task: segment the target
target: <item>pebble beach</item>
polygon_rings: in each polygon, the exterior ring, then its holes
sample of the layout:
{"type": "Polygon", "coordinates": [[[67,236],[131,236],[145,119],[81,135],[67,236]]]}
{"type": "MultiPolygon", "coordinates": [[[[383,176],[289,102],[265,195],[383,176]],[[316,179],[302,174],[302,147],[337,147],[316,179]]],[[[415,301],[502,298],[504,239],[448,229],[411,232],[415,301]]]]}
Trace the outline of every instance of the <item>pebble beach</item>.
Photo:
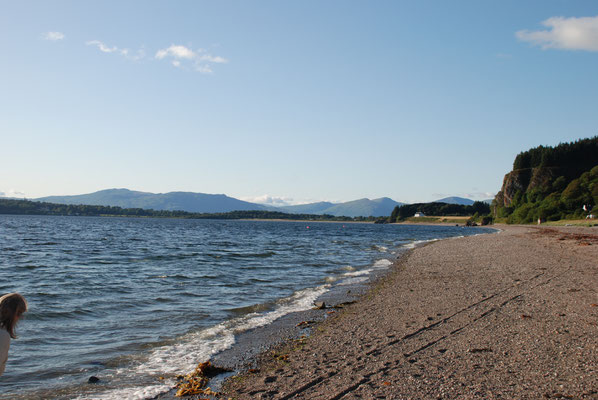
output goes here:
{"type": "Polygon", "coordinates": [[[310,336],[290,340],[259,355],[256,366],[228,379],[222,387],[223,397],[235,399],[570,399],[598,399],[598,228],[514,226],[499,226],[499,233],[441,240],[412,250],[398,259],[391,272],[376,282],[357,302],[330,310],[326,319],[313,327],[310,336]]]}

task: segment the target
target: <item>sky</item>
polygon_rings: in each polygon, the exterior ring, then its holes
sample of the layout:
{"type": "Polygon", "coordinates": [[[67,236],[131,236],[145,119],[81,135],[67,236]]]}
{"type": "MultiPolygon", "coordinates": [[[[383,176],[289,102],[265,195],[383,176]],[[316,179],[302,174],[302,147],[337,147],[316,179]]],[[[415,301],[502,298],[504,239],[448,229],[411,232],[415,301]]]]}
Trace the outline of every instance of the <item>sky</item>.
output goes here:
{"type": "Polygon", "coordinates": [[[598,2],[590,0],[466,1],[310,1],[0,1],[0,196],[31,198],[88,193],[113,187],[157,193],[180,191],[224,194],[246,200],[280,205],[386,197],[403,202],[424,202],[452,195],[484,200],[495,196],[517,153],[539,145],[552,145],[598,135],[598,2]]]}

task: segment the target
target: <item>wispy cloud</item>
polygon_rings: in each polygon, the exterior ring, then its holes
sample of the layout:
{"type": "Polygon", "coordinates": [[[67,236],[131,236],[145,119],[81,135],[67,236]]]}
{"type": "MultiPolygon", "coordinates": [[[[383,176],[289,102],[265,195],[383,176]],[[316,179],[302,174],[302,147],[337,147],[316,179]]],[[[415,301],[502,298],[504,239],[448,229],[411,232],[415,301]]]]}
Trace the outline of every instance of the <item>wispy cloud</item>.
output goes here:
{"type": "Polygon", "coordinates": [[[214,64],[228,63],[228,60],[222,57],[213,55],[208,53],[203,49],[194,50],[182,45],[177,45],[173,44],[170,47],[158,50],[155,55],[155,58],[159,60],[169,59],[172,65],[178,68],[183,68],[187,66],[201,73],[212,73],[214,64]]]}
{"type": "Polygon", "coordinates": [[[125,57],[132,60],[138,60],[145,57],[145,52],[143,48],[141,48],[134,53],[131,53],[129,49],[125,48],[120,48],[116,46],[111,46],[113,47],[107,45],[103,42],[98,40],[92,40],[85,43],[88,46],[94,46],[98,48],[101,52],[106,53],[115,53],[125,57]]]}
{"type": "Polygon", "coordinates": [[[293,199],[289,197],[279,196],[273,196],[266,194],[265,195],[253,197],[241,197],[241,200],[261,204],[265,204],[275,206],[283,206],[290,205],[294,204],[293,199]]]}
{"type": "MultiPolygon", "coordinates": [[[[156,60],[169,60],[172,65],[177,68],[191,69],[201,73],[208,74],[213,73],[214,65],[228,63],[228,59],[210,53],[204,49],[199,49],[195,50],[186,46],[172,44],[171,47],[160,49],[156,52],[154,58],[156,60]]],[[[85,42],[85,46],[91,46],[97,48],[101,53],[118,55],[134,61],[140,60],[146,57],[146,52],[143,46],[137,50],[131,51],[130,49],[106,43],[100,40],[90,40],[85,42]]],[[[65,35],[60,32],[47,32],[42,35],[43,40],[48,40],[55,41],[64,39],[65,35]]]]}
{"type": "Polygon", "coordinates": [[[466,193],[461,196],[462,197],[469,198],[475,200],[477,199],[482,200],[493,199],[496,195],[496,193],[488,192],[475,192],[471,193],[466,193]]]}
{"type": "MultiPolygon", "coordinates": [[[[114,46],[113,47],[109,47],[102,42],[98,40],[92,40],[86,42],[86,45],[91,46],[97,46],[99,50],[105,53],[113,53],[119,51],[118,47],[114,46]]],[[[125,55],[126,53],[126,48],[125,50],[125,55]]]]}
{"type": "Polygon", "coordinates": [[[62,40],[66,37],[63,33],[55,31],[50,31],[42,34],[42,38],[43,40],[56,41],[62,40]]]}
{"type": "Polygon", "coordinates": [[[582,17],[578,18],[552,17],[542,22],[542,24],[549,29],[545,30],[539,30],[535,31],[523,30],[516,32],[516,36],[521,40],[527,42],[540,46],[544,49],[582,50],[589,51],[598,51],[598,16],[594,17],[582,17]]]}
{"type": "Polygon", "coordinates": [[[332,203],[340,203],[345,202],[340,200],[326,200],[309,198],[299,199],[295,199],[291,197],[281,196],[274,196],[266,194],[265,195],[259,196],[239,197],[240,200],[246,201],[254,203],[270,205],[275,206],[280,206],[299,205],[315,203],[325,201],[332,203]]]}
{"type": "Polygon", "coordinates": [[[493,199],[497,193],[487,192],[481,192],[477,191],[475,192],[461,193],[457,194],[437,193],[432,193],[432,196],[436,199],[444,198],[449,197],[461,197],[473,200],[482,200],[493,199]]]}
{"type": "Polygon", "coordinates": [[[25,198],[25,193],[22,192],[14,189],[10,189],[6,192],[0,191],[0,197],[19,198],[25,198]]]}

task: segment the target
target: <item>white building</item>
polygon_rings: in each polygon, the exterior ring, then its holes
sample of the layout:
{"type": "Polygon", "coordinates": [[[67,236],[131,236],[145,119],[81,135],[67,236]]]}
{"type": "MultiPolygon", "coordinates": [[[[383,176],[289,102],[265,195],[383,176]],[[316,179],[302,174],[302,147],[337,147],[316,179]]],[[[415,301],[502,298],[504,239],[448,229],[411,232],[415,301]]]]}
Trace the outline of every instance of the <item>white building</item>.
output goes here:
{"type": "Polygon", "coordinates": [[[414,215],[414,217],[425,217],[425,214],[422,212],[416,212],[414,215]]]}

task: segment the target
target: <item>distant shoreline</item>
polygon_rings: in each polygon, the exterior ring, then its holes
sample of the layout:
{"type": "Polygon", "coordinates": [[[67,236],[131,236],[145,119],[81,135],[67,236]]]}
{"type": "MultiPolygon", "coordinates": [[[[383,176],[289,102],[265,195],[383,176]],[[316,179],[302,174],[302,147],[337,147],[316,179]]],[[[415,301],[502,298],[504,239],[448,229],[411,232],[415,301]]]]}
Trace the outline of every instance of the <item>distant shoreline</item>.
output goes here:
{"type": "Polygon", "coordinates": [[[321,223],[328,223],[351,224],[374,224],[374,221],[359,221],[327,220],[312,220],[290,219],[263,219],[258,218],[254,219],[238,219],[238,221],[268,221],[273,222],[271,221],[278,222],[300,222],[321,223]]]}

